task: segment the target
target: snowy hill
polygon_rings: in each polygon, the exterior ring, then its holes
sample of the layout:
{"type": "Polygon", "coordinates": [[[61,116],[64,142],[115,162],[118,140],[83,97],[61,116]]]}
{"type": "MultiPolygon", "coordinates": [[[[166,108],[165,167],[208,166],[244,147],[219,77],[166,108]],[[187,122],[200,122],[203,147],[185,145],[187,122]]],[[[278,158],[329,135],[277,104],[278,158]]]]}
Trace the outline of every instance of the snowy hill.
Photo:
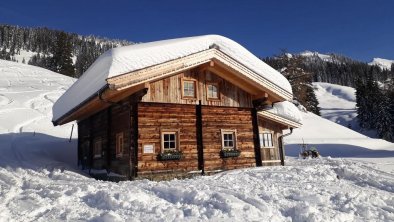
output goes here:
{"type": "Polygon", "coordinates": [[[303,127],[295,130],[293,134],[286,141],[293,147],[297,147],[295,150],[289,149],[288,155],[298,155],[300,146],[297,144],[302,144],[303,140],[308,144],[314,144],[324,156],[341,157],[385,157],[388,151],[394,151],[394,144],[384,140],[371,138],[369,136],[377,134],[373,131],[362,131],[358,124],[357,119],[355,91],[354,88],[327,83],[317,82],[313,84],[319,103],[322,118],[311,113],[303,113],[303,127]]]}
{"type": "Polygon", "coordinates": [[[391,65],[394,64],[394,60],[391,60],[379,58],[375,58],[369,63],[367,64],[371,65],[375,65],[379,66],[382,70],[384,69],[391,70],[391,65]]]}
{"type": "Polygon", "coordinates": [[[315,82],[313,84],[316,96],[319,102],[319,106],[321,109],[321,116],[324,118],[341,125],[352,129],[353,130],[370,137],[376,137],[376,132],[372,130],[367,130],[360,128],[358,122],[357,117],[355,89],[351,87],[343,86],[329,83],[315,82]]]}
{"type": "MultiPolygon", "coordinates": [[[[158,182],[144,180],[115,183],[99,181],[89,178],[76,168],[76,132],[70,144],[68,140],[72,124],[54,128],[50,121],[52,117],[51,108],[54,101],[76,80],[36,67],[0,60],[0,221],[190,221],[330,221],[394,221],[394,171],[381,172],[378,164],[344,159],[325,158],[314,160],[300,160],[289,158],[285,167],[263,167],[229,171],[211,176],[197,177],[193,179],[158,182]]],[[[387,162],[385,158],[377,158],[381,155],[394,157],[394,151],[392,144],[368,138],[339,125],[309,113],[304,113],[304,127],[295,130],[293,135],[285,139],[288,144],[286,152],[298,151],[298,144],[303,138],[306,142],[319,144],[319,151],[334,156],[345,156],[361,149],[368,150],[360,156],[375,157],[380,165],[387,162]]]]}

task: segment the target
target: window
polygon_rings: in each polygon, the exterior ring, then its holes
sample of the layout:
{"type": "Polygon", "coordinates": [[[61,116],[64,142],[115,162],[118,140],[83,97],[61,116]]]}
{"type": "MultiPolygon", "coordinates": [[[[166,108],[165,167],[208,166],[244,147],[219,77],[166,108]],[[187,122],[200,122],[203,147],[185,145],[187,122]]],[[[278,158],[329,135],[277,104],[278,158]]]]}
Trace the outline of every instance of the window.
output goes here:
{"type": "Polygon", "coordinates": [[[191,98],[196,98],[196,81],[194,80],[184,80],[182,81],[183,89],[182,93],[183,92],[182,96],[184,97],[191,98]]]}
{"type": "Polygon", "coordinates": [[[162,142],[162,150],[163,152],[170,151],[174,151],[178,149],[178,132],[176,131],[164,131],[166,132],[162,132],[161,138],[162,142]]]}
{"type": "Polygon", "coordinates": [[[273,148],[273,146],[272,133],[260,133],[259,136],[260,142],[260,146],[267,148],[273,148]]]}
{"type": "Polygon", "coordinates": [[[207,99],[219,99],[219,88],[217,83],[206,83],[207,87],[207,99]]]}
{"type": "Polygon", "coordinates": [[[93,156],[94,158],[98,158],[102,157],[102,142],[101,137],[100,139],[96,139],[94,143],[94,152],[93,156]]]}
{"type": "Polygon", "coordinates": [[[116,136],[116,157],[122,157],[123,153],[124,143],[124,135],[122,131],[121,133],[117,133],[116,136]]]}
{"type": "Polygon", "coordinates": [[[236,149],[236,131],[234,130],[222,130],[222,148],[225,149],[236,149]]]}

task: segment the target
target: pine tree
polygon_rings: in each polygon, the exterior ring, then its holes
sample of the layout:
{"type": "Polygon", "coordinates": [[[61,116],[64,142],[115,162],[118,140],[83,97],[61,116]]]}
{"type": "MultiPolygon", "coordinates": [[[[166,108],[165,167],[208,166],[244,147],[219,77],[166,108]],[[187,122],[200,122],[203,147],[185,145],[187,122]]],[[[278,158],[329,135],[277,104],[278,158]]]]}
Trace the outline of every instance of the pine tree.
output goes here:
{"type": "Polygon", "coordinates": [[[307,95],[306,106],[304,107],[308,108],[306,109],[320,116],[320,108],[318,106],[319,104],[317,99],[312,85],[311,85],[307,87],[307,92],[306,90],[307,95]]]}
{"type": "Polygon", "coordinates": [[[299,56],[292,55],[282,51],[282,54],[274,59],[265,61],[277,69],[287,78],[290,83],[292,87],[293,95],[294,99],[304,106],[307,110],[312,112],[320,116],[320,110],[318,106],[318,101],[315,94],[312,83],[313,76],[310,72],[306,72],[303,68],[303,57],[299,56]]]}
{"type": "Polygon", "coordinates": [[[358,116],[357,117],[361,128],[366,128],[367,122],[367,114],[366,95],[366,88],[364,84],[359,77],[356,81],[356,104],[357,112],[358,116]]]}
{"type": "Polygon", "coordinates": [[[390,107],[390,99],[389,95],[384,95],[386,94],[381,93],[379,102],[377,106],[378,113],[376,113],[376,128],[379,137],[387,140],[392,141],[393,139],[393,128],[392,123],[393,125],[394,116],[390,114],[390,109],[393,107],[390,107]]]}
{"type": "Polygon", "coordinates": [[[56,42],[53,48],[52,53],[53,51],[53,56],[51,60],[50,67],[53,71],[74,77],[75,73],[75,71],[72,59],[72,46],[71,41],[65,32],[59,32],[56,36],[56,42]]]}
{"type": "Polygon", "coordinates": [[[380,103],[382,98],[381,93],[379,87],[377,83],[374,79],[374,77],[376,74],[376,68],[372,66],[368,75],[366,83],[366,88],[365,101],[366,123],[365,127],[368,129],[376,129],[377,117],[377,113],[379,113],[379,107],[378,107],[380,103]]]}
{"type": "Polygon", "coordinates": [[[391,118],[391,122],[389,130],[390,130],[390,134],[389,132],[386,136],[388,141],[394,142],[394,84],[392,84],[390,89],[390,91],[388,91],[387,96],[389,105],[388,110],[388,114],[391,118]]]}

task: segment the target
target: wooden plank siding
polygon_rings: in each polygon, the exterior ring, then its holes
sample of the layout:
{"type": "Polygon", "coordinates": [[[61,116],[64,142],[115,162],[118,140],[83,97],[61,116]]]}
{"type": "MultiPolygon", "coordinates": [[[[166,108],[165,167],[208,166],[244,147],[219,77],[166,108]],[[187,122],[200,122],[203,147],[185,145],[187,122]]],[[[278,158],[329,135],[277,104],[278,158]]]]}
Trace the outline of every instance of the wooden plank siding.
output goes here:
{"type": "Polygon", "coordinates": [[[252,117],[250,108],[221,107],[203,106],[202,109],[202,126],[203,136],[204,164],[205,172],[221,170],[226,170],[239,168],[256,166],[253,137],[252,117]],[[220,152],[222,149],[222,141],[221,130],[236,130],[236,149],[241,151],[240,157],[228,158],[220,158],[220,152]]]}
{"type": "Polygon", "coordinates": [[[192,104],[197,105],[201,99],[201,105],[220,106],[243,107],[252,107],[252,96],[243,90],[231,83],[216,75],[212,72],[207,70],[203,70],[196,68],[167,78],[150,83],[147,94],[142,99],[143,102],[178,103],[176,104],[192,104]],[[189,99],[182,98],[182,79],[196,80],[196,98],[192,99],[188,98],[189,99]],[[219,99],[208,99],[207,94],[206,83],[214,83],[218,84],[220,94],[219,99]]]}
{"type": "Polygon", "coordinates": [[[196,109],[194,105],[169,104],[155,103],[138,103],[138,170],[137,177],[148,177],[153,176],[158,173],[161,174],[184,173],[198,170],[198,158],[196,134],[196,109]],[[158,154],[162,152],[161,143],[161,130],[174,130],[179,132],[179,149],[183,154],[183,158],[180,160],[166,161],[157,161],[158,154]],[[143,153],[143,145],[154,145],[154,153],[150,154],[143,153]]]}
{"type": "Polygon", "coordinates": [[[131,127],[130,111],[131,107],[129,102],[125,102],[121,105],[113,105],[111,112],[111,125],[109,151],[110,149],[110,166],[108,167],[110,171],[128,178],[130,175],[130,171],[129,164],[130,156],[131,136],[130,125],[131,127]],[[121,156],[116,156],[116,135],[119,133],[123,133],[123,152],[121,156]]]}
{"type": "Polygon", "coordinates": [[[129,149],[131,140],[130,135],[130,111],[130,103],[127,101],[122,103],[122,105],[112,105],[111,107],[101,111],[83,120],[78,122],[78,131],[79,135],[78,150],[78,164],[84,169],[102,170],[104,169],[123,176],[124,178],[128,178],[130,173],[129,170],[129,158],[130,160],[129,149]],[[123,154],[120,158],[116,156],[116,134],[123,132],[124,138],[124,145],[123,154]],[[102,156],[94,158],[93,154],[94,144],[98,140],[102,140],[102,156]]]}
{"type": "Polygon", "coordinates": [[[264,148],[262,143],[261,146],[261,158],[263,162],[262,163],[263,166],[269,166],[280,165],[279,141],[279,137],[282,135],[282,131],[284,127],[284,126],[266,119],[260,118],[258,120],[259,133],[263,133],[265,132],[272,133],[273,144],[274,148],[264,148]],[[276,162],[269,162],[270,161],[278,161],[276,162]],[[268,161],[268,162],[264,162],[264,161],[268,161]]]}

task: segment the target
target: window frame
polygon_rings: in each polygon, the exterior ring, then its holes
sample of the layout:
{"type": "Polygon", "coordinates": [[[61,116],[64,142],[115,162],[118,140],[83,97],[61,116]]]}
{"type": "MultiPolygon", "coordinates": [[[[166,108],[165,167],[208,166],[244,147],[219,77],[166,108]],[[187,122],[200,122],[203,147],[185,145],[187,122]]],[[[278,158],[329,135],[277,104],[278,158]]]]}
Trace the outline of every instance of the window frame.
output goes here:
{"type": "Polygon", "coordinates": [[[161,129],[160,135],[161,153],[168,152],[177,151],[181,150],[178,148],[180,148],[179,131],[179,129],[163,129],[162,131],[161,129]],[[165,141],[164,140],[164,135],[167,134],[174,134],[175,136],[175,148],[165,148],[164,145],[165,141]]]}
{"type": "Polygon", "coordinates": [[[123,156],[124,146],[124,132],[118,132],[120,133],[116,133],[116,145],[115,149],[116,157],[121,157],[123,156]],[[122,140],[121,147],[120,146],[119,138],[120,139],[122,140]]]}
{"type": "Polygon", "coordinates": [[[237,150],[237,130],[221,129],[221,142],[222,150],[237,150]],[[232,134],[233,136],[233,145],[232,147],[226,146],[225,147],[225,143],[224,136],[226,134],[232,134]]]}
{"type": "Polygon", "coordinates": [[[206,82],[205,86],[206,85],[205,89],[206,87],[206,96],[207,100],[220,100],[220,87],[219,83],[215,82],[206,82]],[[211,86],[215,86],[217,89],[217,97],[210,97],[209,94],[209,88],[210,84],[211,86]]]}
{"type": "Polygon", "coordinates": [[[102,138],[97,138],[94,140],[93,151],[93,158],[96,159],[102,158],[103,154],[102,155],[103,149],[103,142],[102,138]],[[100,151],[101,152],[97,153],[98,149],[98,143],[100,146],[100,151]]]}
{"type": "Polygon", "coordinates": [[[260,147],[262,148],[275,148],[274,145],[274,133],[270,131],[265,131],[260,133],[259,134],[260,147]],[[265,134],[266,135],[270,135],[270,141],[268,138],[267,142],[268,141],[267,147],[265,142],[266,140],[265,134]]]}
{"type": "Polygon", "coordinates": [[[181,81],[181,89],[182,99],[189,99],[196,100],[197,98],[197,80],[190,78],[182,78],[181,81]],[[194,94],[193,96],[187,95],[185,95],[185,89],[184,91],[185,87],[184,89],[185,85],[185,82],[192,82],[194,85],[194,94]]]}

